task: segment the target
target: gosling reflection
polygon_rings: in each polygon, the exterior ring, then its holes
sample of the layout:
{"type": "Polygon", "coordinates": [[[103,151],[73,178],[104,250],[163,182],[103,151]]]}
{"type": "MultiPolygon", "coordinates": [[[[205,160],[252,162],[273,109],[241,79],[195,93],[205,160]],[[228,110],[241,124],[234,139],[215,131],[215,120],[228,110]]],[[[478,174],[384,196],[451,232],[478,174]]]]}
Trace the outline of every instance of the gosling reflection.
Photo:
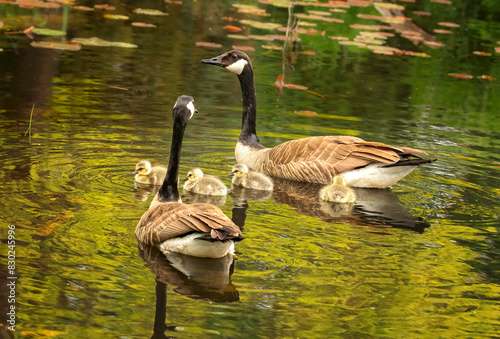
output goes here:
{"type": "Polygon", "coordinates": [[[389,189],[373,189],[353,188],[356,196],[356,202],[349,204],[339,204],[321,201],[319,199],[319,192],[323,186],[315,184],[290,181],[282,179],[273,178],[274,184],[274,189],[273,198],[275,202],[288,205],[301,214],[314,217],[324,221],[337,221],[355,225],[378,227],[392,227],[408,229],[417,232],[422,233],[430,224],[419,218],[413,216],[401,205],[398,197],[389,189]]]}
{"type": "Polygon", "coordinates": [[[133,197],[135,201],[145,201],[147,200],[149,196],[155,196],[161,186],[145,184],[134,182],[134,192],[133,197]]]}

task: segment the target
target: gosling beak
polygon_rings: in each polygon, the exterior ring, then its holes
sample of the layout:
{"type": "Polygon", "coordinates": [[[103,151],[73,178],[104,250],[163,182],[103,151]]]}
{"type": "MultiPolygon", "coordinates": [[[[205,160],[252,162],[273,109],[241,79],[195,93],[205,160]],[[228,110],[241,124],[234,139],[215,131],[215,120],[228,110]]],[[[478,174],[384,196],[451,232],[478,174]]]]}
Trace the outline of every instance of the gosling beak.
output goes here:
{"type": "Polygon", "coordinates": [[[228,177],[233,177],[234,175],[233,171],[232,173],[231,171],[228,175],[228,177]]]}
{"type": "Polygon", "coordinates": [[[222,62],[221,63],[223,55],[221,55],[216,57],[208,59],[204,59],[200,62],[202,63],[214,65],[223,67],[222,62]]]}
{"type": "Polygon", "coordinates": [[[184,177],[186,178],[182,179],[182,181],[187,181],[188,179],[188,177],[184,177]]]}
{"type": "Polygon", "coordinates": [[[138,171],[136,170],[131,173],[134,175],[138,174],[138,171]]]}

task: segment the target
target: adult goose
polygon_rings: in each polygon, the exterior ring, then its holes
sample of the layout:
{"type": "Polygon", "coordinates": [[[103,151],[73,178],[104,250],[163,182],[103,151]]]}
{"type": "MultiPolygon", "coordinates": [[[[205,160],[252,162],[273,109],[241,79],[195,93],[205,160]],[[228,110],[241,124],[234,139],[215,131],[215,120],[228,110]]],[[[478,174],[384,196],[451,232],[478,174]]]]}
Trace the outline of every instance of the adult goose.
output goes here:
{"type": "Polygon", "coordinates": [[[198,257],[219,258],[234,252],[234,242],[242,239],[239,227],[235,224],[216,206],[204,203],[182,204],[178,189],[178,175],[183,135],[187,124],[195,111],[192,97],[183,95],[178,98],[173,109],[173,131],[169,163],[166,176],[148,211],[143,214],[134,232],[138,240],[144,243],[158,247],[163,253],[175,252],[198,257]]]}
{"type": "Polygon", "coordinates": [[[435,158],[421,158],[415,154],[428,154],[423,151],[406,147],[397,147],[375,142],[367,142],[359,138],[350,136],[326,136],[310,137],[286,142],[271,148],[267,148],[261,145],[256,134],[256,92],[252,66],[249,57],[243,52],[236,50],[232,50],[214,58],[202,60],[202,63],[220,66],[236,74],[240,82],[243,100],[242,127],[235,151],[236,162],[245,164],[252,169],[275,177],[298,181],[325,184],[331,183],[336,175],[342,174],[348,186],[371,188],[388,188],[422,164],[435,161],[435,158]]]}

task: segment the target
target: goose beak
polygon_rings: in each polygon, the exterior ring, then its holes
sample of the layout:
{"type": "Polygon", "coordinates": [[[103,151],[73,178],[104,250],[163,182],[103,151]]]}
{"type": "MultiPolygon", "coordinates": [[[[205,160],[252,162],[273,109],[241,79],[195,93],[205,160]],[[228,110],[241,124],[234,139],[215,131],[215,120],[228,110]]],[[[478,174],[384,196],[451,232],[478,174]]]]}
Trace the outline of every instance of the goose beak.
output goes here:
{"type": "MultiPolygon", "coordinates": [[[[199,112],[200,111],[196,108],[195,107],[194,114],[198,114],[199,112]]],[[[187,179],[188,178],[184,179],[187,180],[187,179]]]]}
{"type": "Polygon", "coordinates": [[[216,57],[208,59],[204,59],[200,62],[202,63],[214,65],[223,67],[222,62],[221,63],[223,55],[221,55],[216,57]]]}
{"type": "Polygon", "coordinates": [[[228,177],[233,177],[234,175],[233,171],[232,173],[231,171],[228,175],[228,177]]]}
{"type": "Polygon", "coordinates": [[[131,173],[134,175],[138,174],[138,171],[136,170],[131,173]]]}
{"type": "Polygon", "coordinates": [[[184,177],[186,178],[182,179],[182,181],[187,181],[188,179],[188,177],[184,177]]]}

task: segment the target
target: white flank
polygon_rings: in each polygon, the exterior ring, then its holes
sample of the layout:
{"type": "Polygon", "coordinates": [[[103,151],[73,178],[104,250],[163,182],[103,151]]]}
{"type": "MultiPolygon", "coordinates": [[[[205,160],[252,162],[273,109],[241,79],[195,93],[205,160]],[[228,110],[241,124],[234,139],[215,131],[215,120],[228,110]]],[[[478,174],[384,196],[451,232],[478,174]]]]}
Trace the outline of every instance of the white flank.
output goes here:
{"type": "Polygon", "coordinates": [[[411,172],[419,166],[406,166],[382,167],[387,164],[378,163],[374,163],[359,169],[342,173],[346,181],[347,186],[369,188],[387,188],[391,186],[411,172]]]}
{"type": "Polygon", "coordinates": [[[214,241],[196,240],[200,237],[206,235],[206,233],[193,233],[186,236],[170,239],[163,242],[160,246],[160,250],[167,253],[172,252],[176,252],[196,257],[215,258],[220,258],[229,253],[234,255],[234,241],[228,241],[224,242],[218,241],[214,241]]]}
{"type": "Polygon", "coordinates": [[[236,62],[226,67],[226,69],[238,75],[240,75],[242,72],[244,68],[248,63],[245,59],[241,59],[236,62]]]}
{"type": "Polygon", "coordinates": [[[256,171],[260,171],[261,166],[264,159],[265,158],[264,153],[268,152],[270,149],[266,148],[262,149],[257,149],[248,145],[244,145],[238,141],[235,150],[235,158],[237,163],[245,164],[248,168],[256,171]]]}

